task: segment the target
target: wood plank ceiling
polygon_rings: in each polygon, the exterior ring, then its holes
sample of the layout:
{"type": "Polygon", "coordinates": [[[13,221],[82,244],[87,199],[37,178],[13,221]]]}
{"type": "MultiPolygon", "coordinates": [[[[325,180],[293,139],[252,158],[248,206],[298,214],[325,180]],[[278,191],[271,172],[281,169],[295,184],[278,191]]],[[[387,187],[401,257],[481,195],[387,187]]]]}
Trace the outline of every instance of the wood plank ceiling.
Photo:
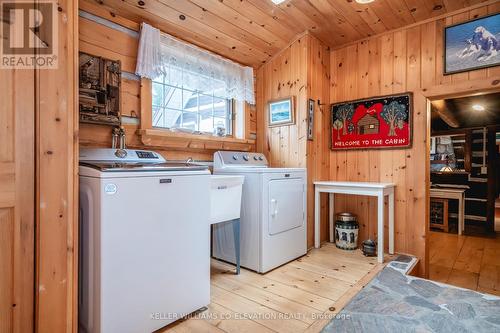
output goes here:
{"type": "Polygon", "coordinates": [[[279,5],[275,5],[269,0],[79,0],[97,3],[116,14],[137,22],[144,21],[154,25],[166,32],[177,37],[246,65],[257,67],[288,45],[298,35],[307,30],[328,45],[334,47],[440,15],[483,2],[488,0],[376,0],[372,3],[363,5],[351,0],[289,0],[279,5]]]}

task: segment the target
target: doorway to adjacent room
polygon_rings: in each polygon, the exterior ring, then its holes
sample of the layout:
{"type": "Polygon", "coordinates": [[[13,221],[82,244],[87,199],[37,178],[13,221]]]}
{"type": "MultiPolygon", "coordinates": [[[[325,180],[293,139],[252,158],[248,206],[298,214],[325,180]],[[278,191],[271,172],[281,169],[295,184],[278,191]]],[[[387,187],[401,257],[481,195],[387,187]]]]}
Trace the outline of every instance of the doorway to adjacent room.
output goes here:
{"type": "Polygon", "coordinates": [[[497,233],[500,229],[499,217],[500,171],[500,93],[487,94],[435,99],[430,102],[430,147],[429,234],[428,242],[429,252],[429,278],[434,280],[489,293],[500,294],[500,238],[497,233]]]}

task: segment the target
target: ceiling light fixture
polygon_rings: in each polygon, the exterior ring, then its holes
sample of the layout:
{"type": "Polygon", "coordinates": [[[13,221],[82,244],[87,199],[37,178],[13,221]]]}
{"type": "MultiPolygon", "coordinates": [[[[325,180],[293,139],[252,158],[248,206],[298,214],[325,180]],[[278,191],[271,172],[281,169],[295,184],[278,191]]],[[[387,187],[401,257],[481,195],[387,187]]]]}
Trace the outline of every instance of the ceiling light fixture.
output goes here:
{"type": "Polygon", "coordinates": [[[270,0],[276,5],[278,5],[284,2],[285,1],[287,0],[270,0]]]}
{"type": "Polygon", "coordinates": [[[366,4],[376,1],[374,0],[355,0],[357,3],[362,4],[366,4]]]}
{"type": "Polygon", "coordinates": [[[478,111],[484,111],[485,109],[486,108],[482,105],[478,104],[474,104],[472,107],[473,110],[478,111]]]}

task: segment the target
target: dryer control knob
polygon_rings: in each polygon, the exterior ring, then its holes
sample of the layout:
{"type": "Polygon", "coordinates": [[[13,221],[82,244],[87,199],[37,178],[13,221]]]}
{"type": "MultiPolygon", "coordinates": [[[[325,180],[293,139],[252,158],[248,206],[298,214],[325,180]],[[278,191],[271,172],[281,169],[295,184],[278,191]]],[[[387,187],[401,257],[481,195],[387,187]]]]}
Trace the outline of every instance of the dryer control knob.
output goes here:
{"type": "Polygon", "coordinates": [[[243,155],[243,159],[246,161],[250,160],[249,159],[248,155],[243,155]]]}
{"type": "Polygon", "coordinates": [[[238,156],[236,155],[234,155],[232,156],[233,160],[238,160],[238,156]]]}
{"type": "Polygon", "coordinates": [[[254,155],[256,156],[253,157],[255,161],[259,160],[258,156],[254,155]]]}
{"type": "Polygon", "coordinates": [[[261,156],[259,156],[259,160],[262,161],[263,161],[263,157],[261,156]]]}

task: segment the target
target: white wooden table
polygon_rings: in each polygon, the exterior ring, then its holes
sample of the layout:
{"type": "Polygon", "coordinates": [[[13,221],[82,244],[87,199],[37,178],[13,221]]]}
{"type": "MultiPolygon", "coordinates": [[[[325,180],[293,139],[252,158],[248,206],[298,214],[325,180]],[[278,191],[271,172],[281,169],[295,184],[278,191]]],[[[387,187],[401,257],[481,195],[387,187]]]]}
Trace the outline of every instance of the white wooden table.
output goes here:
{"type": "Polygon", "coordinates": [[[458,200],[459,205],[458,210],[458,234],[461,236],[464,230],[465,210],[465,189],[445,188],[430,188],[430,198],[436,198],[453,199],[458,200]]]}
{"type": "Polygon", "coordinates": [[[315,247],[320,248],[320,193],[329,193],[329,213],[330,235],[330,241],[334,242],[334,194],[346,194],[353,195],[374,196],[378,198],[378,203],[377,207],[378,212],[377,233],[378,237],[377,244],[378,262],[382,264],[384,255],[384,197],[388,195],[389,210],[388,208],[389,231],[389,253],[394,254],[394,188],[395,184],[391,183],[359,182],[323,181],[315,181],[315,247]]]}

